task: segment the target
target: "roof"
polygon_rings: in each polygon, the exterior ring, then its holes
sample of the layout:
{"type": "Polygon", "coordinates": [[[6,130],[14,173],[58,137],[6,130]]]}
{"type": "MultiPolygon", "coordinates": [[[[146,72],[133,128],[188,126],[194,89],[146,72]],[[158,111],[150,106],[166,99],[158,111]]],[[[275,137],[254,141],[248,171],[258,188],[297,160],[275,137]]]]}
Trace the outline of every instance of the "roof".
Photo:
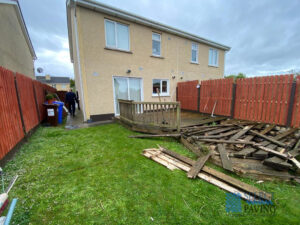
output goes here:
{"type": "Polygon", "coordinates": [[[76,7],[76,5],[83,7],[109,15],[122,19],[147,26],[153,28],[183,37],[197,42],[206,44],[213,47],[228,51],[230,50],[230,47],[210,40],[204,38],[178,29],[143,17],[133,14],[129,12],[118,9],[92,0],[66,0],[67,10],[67,16],[68,26],[69,42],[71,61],[73,61],[73,48],[72,41],[71,20],[71,16],[70,11],[72,7],[76,7]]]}
{"type": "Polygon", "coordinates": [[[35,60],[37,59],[32,43],[26,26],[18,0],[0,0],[0,4],[5,4],[14,6],[17,16],[19,22],[23,33],[27,44],[31,53],[33,60],[35,60]]]}
{"type": "Polygon", "coordinates": [[[42,83],[51,84],[69,84],[70,82],[70,78],[68,77],[60,77],[50,76],[50,80],[46,80],[46,77],[44,76],[36,76],[36,80],[42,82],[42,83]]]}

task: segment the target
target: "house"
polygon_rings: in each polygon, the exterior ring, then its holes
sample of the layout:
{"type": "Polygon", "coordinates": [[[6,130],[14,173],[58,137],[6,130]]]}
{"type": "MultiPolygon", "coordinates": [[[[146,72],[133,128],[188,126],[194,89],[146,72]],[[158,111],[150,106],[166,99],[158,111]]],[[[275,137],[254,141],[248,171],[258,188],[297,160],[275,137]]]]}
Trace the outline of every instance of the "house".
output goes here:
{"type": "Polygon", "coordinates": [[[36,60],[36,55],[25,24],[24,18],[23,18],[20,6],[17,0],[0,0],[0,33],[1,31],[0,40],[0,66],[13,71],[18,72],[30,77],[30,78],[35,79],[34,70],[34,60],[36,60]]]}
{"type": "Polygon", "coordinates": [[[70,79],[69,77],[65,77],[53,76],[47,75],[45,76],[36,76],[36,80],[37,80],[50,86],[57,89],[59,91],[68,91],[70,88],[70,79]]]}
{"type": "Polygon", "coordinates": [[[118,99],[126,99],[138,101],[159,101],[159,94],[162,101],[176,101],[176,85],[179,81],[208,79],[213,78],[222,78],[224,73],[224,60],[226,51],[230,51],[230,47],[215,42],[142,17],[104,4],[89,0],[66,0],[69,38],[70,56],[74,66],[75,82],[80,97],[85,120],[97,121],[109,119],[119,114],[118,99]]]}

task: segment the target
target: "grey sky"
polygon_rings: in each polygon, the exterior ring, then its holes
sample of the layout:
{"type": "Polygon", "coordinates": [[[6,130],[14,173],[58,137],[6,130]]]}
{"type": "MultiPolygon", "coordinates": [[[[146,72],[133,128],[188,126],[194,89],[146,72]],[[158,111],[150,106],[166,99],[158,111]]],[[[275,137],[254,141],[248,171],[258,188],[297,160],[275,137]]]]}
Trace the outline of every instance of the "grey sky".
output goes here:
{"type": "MultiPolygon", "coordinates": [[[[255,75],[278,74],[286,73],[290,70],[300,70],[300,0],[294,0],[197,0],[141,0],[137,1],[123,0],[101,0],[100,2],[146,17],[203,37],[233,47],[226,55],[225,74],[243,72],[251,76],[255,75]]],[[[65,0],[19,0],[22,10],[38,59],[35,66],[43,68],[45,73],[61,76],[73,76],[73,68],[69,56],[66,16],[65,0]]]]}

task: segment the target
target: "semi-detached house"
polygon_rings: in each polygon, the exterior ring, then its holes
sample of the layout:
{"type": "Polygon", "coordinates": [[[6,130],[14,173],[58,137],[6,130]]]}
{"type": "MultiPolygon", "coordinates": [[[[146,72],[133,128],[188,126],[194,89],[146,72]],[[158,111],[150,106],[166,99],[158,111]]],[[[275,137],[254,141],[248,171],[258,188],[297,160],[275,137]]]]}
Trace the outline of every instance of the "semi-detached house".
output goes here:
{"type": "Polygon", "coordinates": [[[71,61],[74,65],[75,81],[80,97],[85,121],[107,120],[119,114],[118,99],[126,99],[138,101],[159,101],[160,94],[162,101],[176,101],[176,82],[191,80],[202,80],[222,78],[224,73],[224,60],[226,51],[230,51],[230,47],[203,38],[122,10],[93,1],[87,0],[67,0],[67,14],[70,50],[71,61]]]}

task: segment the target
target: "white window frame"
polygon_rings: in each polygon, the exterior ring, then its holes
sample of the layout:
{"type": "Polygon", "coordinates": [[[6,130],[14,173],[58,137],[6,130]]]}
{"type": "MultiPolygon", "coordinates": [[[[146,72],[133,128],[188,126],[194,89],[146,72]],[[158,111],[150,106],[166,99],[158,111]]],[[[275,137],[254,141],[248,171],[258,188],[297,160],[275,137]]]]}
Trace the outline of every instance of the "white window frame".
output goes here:
{"type": "MultiPolygon", "coordinates": [[[[152,32],[152,55],[155,56],[161,57],[162,53],[161,52],[161,34],[160,33],[152,32]],[[153,34],[159,35],[160,39],[159,38],[160,48],[160,54],[154,54],[153,52],[153,38],[153,34]]],[[[154,40],[155,41],[156,41],[158,40],[154,40]]]]}
{"type": "Polygon", "coordinates": [[[108,48],[124,51],[130,52],[130,28],[128,24],[126,24],[115,21],[107,19],[104,19],[105,38],[105,44],[107,48],[108,48]],[[128,27],[128,49],[124,49],[116,47],[118,46],[117,29],[117,24],[123,25],[128,27]],[[107,44],[106,31],[106,21],[108,21],[114,23],[115,35],[115,40],[116,46],[110,46],[107,44]]]}
{"type": "Polygon", "coordinates": [[[208,60],[208,64],[209,66],[218,67],[219,65],[219,50],[214,48],[210,48],[209,51],[208,60]],[[213,58],[215,56],[216,58],[216,64],[211,64],[210,61],[210,56],[212,50],[213,54],[213,58]],[[216,55],[214,55],[215,53],[216,55]]]}
{"type": "Polygon", "coordinates": [[[156,78],[152,79],[152,96],[166,96],[170,96],[170,83],[169,79],[163,79],[156,78]],[[157,93],[153,93],[153,81],[156,80],[160,80],[160,88],[159,92],[160,91],[159,95],[157,93]],[[167,81],[167,92],[162,92],[162,83],[163,81],[167,81]]]}
{"type": "Polygon", "coordinates": [[[192,41],[191,46],[191,63],[197,63],[198,65],[198,57],[199,51],[199,47],[197,43],[193,43],[192,41]],[[192,54],[193,50],[196,50],[196,61],[193,61],[192,56],[192,54]],[[196,45],[196,49],[193,49],[193,44],[195,47],[196,45]]]}

